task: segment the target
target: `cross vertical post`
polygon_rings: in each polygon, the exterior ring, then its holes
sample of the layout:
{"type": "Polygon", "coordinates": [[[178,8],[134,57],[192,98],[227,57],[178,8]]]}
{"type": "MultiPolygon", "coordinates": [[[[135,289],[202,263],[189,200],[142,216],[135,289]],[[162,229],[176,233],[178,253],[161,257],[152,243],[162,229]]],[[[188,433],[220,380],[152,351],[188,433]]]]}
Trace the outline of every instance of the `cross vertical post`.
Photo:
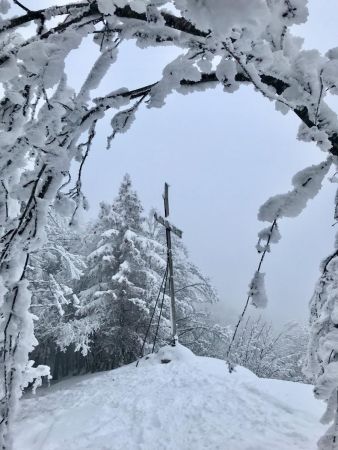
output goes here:
{"type": "Polygon", "coordinates": [[[173,259],[172,250],[171,231],[180,238],[182,237],[182,231],[178,229],[170,223],[167,219],[169,215],[169,187],[168,183],[165,183],[163,197],[164,201],[164,205],[165,219],[155,213],[154,217],[159,223],[165,227],[166,231],[167,257],[169,276],[169,286],[171,305],[171,317],[172,339],[172,345],[175,346],[179,337],[177,337],[176,320],[175,293],[174,278],[173,259]]]}

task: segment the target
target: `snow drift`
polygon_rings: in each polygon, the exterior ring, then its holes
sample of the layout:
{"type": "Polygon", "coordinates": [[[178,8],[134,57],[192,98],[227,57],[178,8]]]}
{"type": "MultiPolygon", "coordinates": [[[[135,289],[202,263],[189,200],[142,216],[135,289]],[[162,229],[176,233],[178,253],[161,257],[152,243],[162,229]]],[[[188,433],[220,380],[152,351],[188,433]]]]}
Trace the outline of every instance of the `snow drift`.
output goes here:
{"type": "Polygon", "coordinates": [[[112,371],[69,379],[56,384],[50,388],[40,389],[36,396],[28,395],[21,401],[22,409],[17,421],[15,433],[15,450],[82,450],[86,449],[105,450],[268,450],[310,450],[316,448],[316,442],[325,429],[318,423],[324,407],[312,397],[312,386],[276,380],[260,379],[246,369],[237,366],[235,373],[229,374],[224,361],[196,356],[180,345],[176,348],[164,347],[158,353],[140,361],[138,367],[134,364],[112,371]]]}

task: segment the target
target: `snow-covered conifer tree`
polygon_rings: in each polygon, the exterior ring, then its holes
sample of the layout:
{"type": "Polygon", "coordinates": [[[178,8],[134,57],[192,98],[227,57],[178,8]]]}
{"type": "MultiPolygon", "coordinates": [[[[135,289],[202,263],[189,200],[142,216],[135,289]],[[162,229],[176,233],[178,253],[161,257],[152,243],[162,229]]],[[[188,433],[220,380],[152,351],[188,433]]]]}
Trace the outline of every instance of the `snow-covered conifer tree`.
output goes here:
{"type": "Polygon", "coordinates": [[[143,227],[142,207],[136,192],[132,189],[130,177],[126,175],[123,180],[117,197],[111,205],[102,204],[99,218],[95,226],[95,235],[94,239],[95,247],[88,256],[88,270],[80,284],[85,287],[79,295],[81,304],[78,314],[80,319],[91,323],[91,356],[95,370],[111,368],[133,361],[139,356],[146,325],[149,315],[149,277],[147,263],[147,241],[144,236],[143,227]]]}
{"type": "Polygon", "coordinates": [[[39,319],[35,322],[35,333],[39,344],[31,355],[33,359],[39,363],[51,366],[53,378],[57,378],[58,370],[55,359],[60,348],[64,349],[67,345],[66,330],[69,317],[75,314],[79,301],[74,291],[75,282],[79,280],[85,268],[83,258],[78,252],[80,244],[80,235],[69,225],[67,220],[50,211],[46,227],[47,239],[43,247],[30,255],[30,261],[27,270],[27,278],[30,283],[30,290],[32,294],[31,312],[39,319]]]}

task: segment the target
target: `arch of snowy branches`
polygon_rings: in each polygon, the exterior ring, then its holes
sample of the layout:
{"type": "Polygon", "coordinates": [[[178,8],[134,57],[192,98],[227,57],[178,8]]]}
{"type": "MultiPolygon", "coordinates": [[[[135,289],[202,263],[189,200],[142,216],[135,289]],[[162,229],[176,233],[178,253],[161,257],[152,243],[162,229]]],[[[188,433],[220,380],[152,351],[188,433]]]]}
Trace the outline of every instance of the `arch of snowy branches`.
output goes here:
{"type": "MultiPolygon", "coordinates": [[[[30,253],[43,244],[47,210],[51,205],[74,222],[80,209],[87,205],[81,187],[81,173],[94,137],[98,121],[107,114],[112,117],[110,143],[116,133],[125,132],[132,123],[139,106],[146,101],[149,108],[164,106],[167,95],[175,91],[184,94],[221,85],[226,93],[233,93],[244,84],[250,84],[259,93],[274,103],[280,113],[295,113],[300,121],[298,139],[309,142],[314,140],[326,157],[321,164],[307,168],[295,175],[291,192],[270,198],[259,210],[259,219],[269,224],[259,235],[260,263],[251,283],[248,298],[256,307],[264,307],[266,301],[261,263],[271,244],[279,240],[278,221],[284,217],[297,216],[304,208],[308,200],[315,196],[331,166],[337,164],[338,148],[338,118],[325,102],[326,93],[338,94],[338,48],[331,49],[325,56],[315,50],[309,51],[302,50],[302,40],[292,35],[290,26],[307,21],[307,0],[85,0],[35,11],[16,0],[12,2],[23,15],[13,15],[9,0],[0,0],[1,21],[0,80],[2,84],[0,114],[1,136],[0,171],[0,440],[3,450],[12,448],[11,428],[23,388],[33,381],[38,386],[42,376],[48,374],[48,367],[34,367],[27,357],[36,344],[33,331],[33,317],[29,311],[30,295],[25,275],[30,253]],[[117,62],[119,46],[123,40],[131,40],[144,49],[152,46],[171,45],[181,49],[181,54],[164,68],[162,78],[147,86],[140,86],[133,90],[120,89],[95,99],[93,94],[110,66],[117,62]],[[97,44],[97,59],[82,86],[69,87],[64,69],[66,56],[77,50],[88,36],[97,44]],[[27,23],[36,28],[32,36],[24,38],[20,31],[27,23]],[[72,182],[69,172],[72,161],[78,162],[78,178],[72,182]]],[[[316,380],[315,396],[328,402],[324,421],[332,425],[318,444],[321,449],[338,449],[338,249],[322,263],[322,273],[311,302],[310,324],[312,330],[307,369],[316,380]]]]}

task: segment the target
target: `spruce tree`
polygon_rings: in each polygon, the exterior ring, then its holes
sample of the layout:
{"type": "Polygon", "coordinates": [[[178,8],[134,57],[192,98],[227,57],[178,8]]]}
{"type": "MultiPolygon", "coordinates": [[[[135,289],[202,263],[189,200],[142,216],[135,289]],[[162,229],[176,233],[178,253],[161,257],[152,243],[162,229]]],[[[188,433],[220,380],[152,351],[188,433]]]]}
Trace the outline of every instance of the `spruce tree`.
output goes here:
{"type": "Polygon", "coordinates": [[[133,361],[139,356],[146,325],[150,312],[149,305],[150,299],[148,286],[150,279],[148,275],[147,256],[147,241],[144,235],[143,226],[142,206],[136,192],[132,187],[130,176],[127,174],[123,179],[118,195],[112,205],[102,204],[98,220],[94,225],[95,233],[91,244],[92,250],[87,258],[88,269],[84,278],[81,283],[85,289],[80,293],[81,307],[79,313],[81,321],[85,320],[91,324],[92,329],[88,328],[91,334],[91,354],[93,370],[101,370],[115,367],[133,361]]]}

